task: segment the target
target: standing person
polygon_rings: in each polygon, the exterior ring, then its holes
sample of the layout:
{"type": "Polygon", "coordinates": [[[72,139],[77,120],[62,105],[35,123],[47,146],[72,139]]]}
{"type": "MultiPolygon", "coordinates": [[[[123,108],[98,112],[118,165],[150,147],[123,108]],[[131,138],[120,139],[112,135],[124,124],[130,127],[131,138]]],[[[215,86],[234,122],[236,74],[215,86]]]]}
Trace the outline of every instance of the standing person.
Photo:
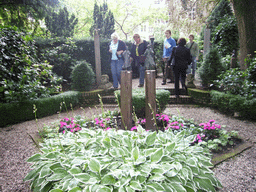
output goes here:
{"type": "Polygon", "coordinates": [[[189,36],[189,41],[186,45],[186,47],[190,49],[190,52],[192,56],[192,61],[191,65],[189,65],[187,72],[188,74],[191,73],[191,69],[192,69],[192,73],[195,78],[196,64],[197,60],[198,62],[199,51],[199,47],[197,43],[195,42],[194,41],[194,36],[195,35],[191,34],[189,36]]]}
{"type": "Polygon", "coordinates": [[[189,49],[185,47],[186,43],[186,42],[185,38],[180,38],[178,41],[178,46],[173,49],[171,57],[168,63],[169,66],[171,62],[174,57],[174,61],[175,60],[173,68],[175,79],[175,92],[176,98],[179,98],[179,79],[181,76],[181,80],[182,88],[186,90],[187,92],[187,88],[185,84],[186,76],[186,71],[188,67],[188,66],[191,62],[191,57],[189,49]]]}
{"type": "Polygon", "coordinates": [[[147,48],[147,43],[146,41],[141,39],[139,34],[135,34],[134,33],[133,38],[135,42],[132,46],[131,51],[131,57],[135,63],[136,67],[137,65],[139,69],[139,86],[137,87],[142,87],[144,86],[145,68],[144,64],[145,62],[146,57],[144,55],[145,51],[147,48]]]}
{"type": "Polygon", "coordinates": [[[122,55],[122,54],[126,49],[126,45],[123,41],[119,40],[119,37],[117,33],[113,33],[111,36],[112,41],[111,42],[109,46],[109,51],[111,54],[111,69],[113,80],[113,88],[116,89],[118,88],[118,82],[121,86],[121,73],[122,67],[124,63],[124,59],[122,55]]]}
{"type": "Polygon", "coordinates": [[[163,55],[164,68],[163,69],[163,80],[162,85],[165,85],[167,80],[168,76],[170,77],[170,81],[167,83],[172,83],[174,82],[173,69],[169,67],[168,68],[167,61],[170,59],[173,47],[176,47],[176,42],[171,36],[171,32],[170,30],[166,30],[165,33],[166,39],[164,40],[163,55]]]}

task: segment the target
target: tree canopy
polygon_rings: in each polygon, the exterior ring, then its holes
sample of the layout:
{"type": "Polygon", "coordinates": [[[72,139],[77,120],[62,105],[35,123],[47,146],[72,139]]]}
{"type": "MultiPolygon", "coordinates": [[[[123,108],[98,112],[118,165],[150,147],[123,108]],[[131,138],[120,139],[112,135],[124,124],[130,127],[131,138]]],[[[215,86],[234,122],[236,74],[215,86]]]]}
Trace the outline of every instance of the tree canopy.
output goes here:
{"type": "Polygon", "coordinates": [[[53,7],[58,5],[59,1],[57,0],[39,0],[41,1],[35,0],[2,0],[0,3],[0,24],[5,27],[6,26],[15,26],[19,28],[20,29],[24,29],[26,30],[31,29],[35,29],[38,25],[39,27],[39,20],[44,18],[46,15],[48,11],[48,7],[53,7]]]}
{"type": "Polygon", "coordinates": [[[111,34],[115,31],[115,23],[113,14],[109,9],[108,11],[108,6],[106,2],[103,3],[103,5],[98,6],[96,2],[95,1],[94,8],[93,17],[94,21],[92,26],[90,30],[91,34],[92,37],[94,33],[94,30],[98,30],[100,32],[98,32],[100,36],[106,38],[110,38],[111,34]]]}
{"type": "Polygon", "coordinates": [[[69,16],[69,12],[68,12],[66,7],[62,8],[64,9],[59,9],[59,12],[57,13],[52,9],[50,13],[46,16],[45,21],[47,28],[51,33],[53,36],[62,37],[69,37],[73,36],[74,32],[74,29],[78,22],[78,20],[73,13],[70,18],[69,16]]]}

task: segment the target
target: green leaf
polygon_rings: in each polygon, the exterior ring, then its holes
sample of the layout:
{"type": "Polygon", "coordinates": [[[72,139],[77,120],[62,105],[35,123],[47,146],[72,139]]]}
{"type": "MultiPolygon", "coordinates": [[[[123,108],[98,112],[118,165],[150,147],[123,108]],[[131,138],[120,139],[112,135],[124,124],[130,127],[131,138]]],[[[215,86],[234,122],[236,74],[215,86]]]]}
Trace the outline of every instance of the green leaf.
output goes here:
{"type": "Polygon", "coordinates": [[[43,178],[50,175],[52,173],[51,169],[47,166],[44,166],[41,170],[39,174],[39,177],[42,178],[43,178]]]}
{"type": "Polygon", "coordinates": [[[51,167],[50,165],[50,169],[54,171],[56,169],[63,169],[62,165],[60,163],[57,163],[53,164],[51,167]]]}
{"type": "Polygon", "coordinates": [[[83,171],[78,167],[74,167],[69,170],[68,171],[69,173],[73,175],[81,173],[83,171]]]}
{"type": "Polygon", "coordinates": [[[106,175],[102,178],[101,183],[104,185],[114,185],[116,182],[115,178],[111,175],[106,175]]]}
{"type": "Polygon", "coordinates": [[[48,154],[47,153],[46,158],[51,159],[57,159],[59,155],[59,152],[52,152],[48,154]]]}
{"type": "Polygon", "coordinates": [[[159,192],[152,186],[148,185],[147,188],[147,190],[145,191],[150,192],[159,192]]]}
{"type": "Polygon", "coordinates": [[[34,169],[32,170],[28,173],[24,179],[24,181],[28,181],[35,178],[37,175],[38,177],[38,173],[37,169],[34,169]]]}
{"type": "Polygon", "coordinates": [[[78,173],[80,174],[75,174],[74,177],[81,182],[86,183],[89,181],[90,177],[90,175],[86,173],[78,173]]]}
{"type": "Polygon", "coordinates": [[[186,190],[181,184],[174,182],[176,183],[171,183],[170,186],[176,190],[178,192],[186,192],[186,190]]]}
{"type": "Polygon", "coordinates": [[[160,174],[153,174],[155,175],[151,175],[149,179],[149,181],[156,181],[160,182],[165,180],[166,179],[165,176],[164,176],[160,174]]]}
{"type": "Polygon", "coordinates": [[[145,153],[146,158],[147,156],[151,156],[151,154],[155,152],[157,149],[158,148],[150,148],[152,149],[147,149],[146,148],[145,153]]]}
{"type": "Polygon", "coordinates": [[[176,144],[174,142],[170,144],[166,147],[166,149],[169,153],[173,152],[173,151],[175,148],[176,144]]]}
{"type": "Polygon", "coordinates": [[[135,181],[131,181],[130,183],[130,187],[135,190],[142,190],[142,188],[139,182],[135,181]]]}
{"type": "Polygon", "coordinates": [[[99,161],[95,159],[91,159],[89,163],[89,167],[91,171],[96,172],[98,172],[99,173],[101,169],[101,167],[99,161]]]}
{"type": "Polygon", "coordinates": [[[49,181],[57,181],[62,179],[69,174],[67,172],[65,169],[55,169],[53,175],[52,175],[46,179],[49,181]]]}
{"type": "Polygon", "coordinates": [[[27,158],[27,162],[35,162],[40,160],[42,156],[41,154],[36,154],[32,156],[28,159],[27,158]]]}
{"type": "Polygon", "coordinates": [[[138,159],[139,155],[139,148],[136,146],[134,149],[133,147],[132,154],[135,161],[138,159]]]}
{"type": "Polygon", "coordinates": [[[157,192],[164,191],[165,191],[165,189],[161,184],[154,182],[156,183],[151,183],[147,184],[147,187],[152,187],[153,189],[151,190],[155,189],[157,192]]]}
{"type": "Polygon", "coordinates": [[[151,158],[151,162],[159,162],[161,159],[163,155],[163,149],[162,148],[158,149],[155,153],[152,154],[150,158],[151,158]]]}
{"type": "Polygon", "coordinates": [[[182,164],[179,162],[175,162],[171,164],[175,167],[176,170],[180,171],[182,168],[182,164]]]}
{"type": "Polygon", "coordinates": [[[63,192],[63,190],[59,189],[53,189],[49,192],[63,192]]]}
{"type": "Polygon", "coordinates": [[[70,190],[68,191],[71,192],[82,192],[82,189],[80,187],[76,187],[70,190]]]}
{"type": "Polygon", "coordinates": [[[216,191],[211,182],[208,178],[198,178],[196,177],[195,176],[194,181],[198,187],[199,189],[206,190],[208,192],[214,192],[216,191]]]}
{"type": "Polygon", "coordinates": [[[129,137],[125,136],[123,139],[123,142],[125,146],[127,146],[130,151],[132,148],[132,142],[129,137]]]}
{"type": "Polygon", "coordinates": [[[154,132],[150,134],[146,137],[146,142],[147,146],[151,146],[154,145],[156,138],[156,132],[154,132]]]}
{"type": "Polygon", "coordinates": [[[197,159],[193,157],[190,157],[192,158],[188,158],[186,161],[186,164],[190,166],[195,167],[197,166],[197,159]]]}
{"type": "Polygon", "coordinates": [[[103,187],[102,187],[95,192],[112,192],[111,188],[105,186],[103,187]]]}
{"type": "Polygon", "coordinates": [[[169,177],[173,177],[177,175],[178,174],[178,170],[174,169],[170,169],[172,170],[166,172],[166,175],[169,177]]]}

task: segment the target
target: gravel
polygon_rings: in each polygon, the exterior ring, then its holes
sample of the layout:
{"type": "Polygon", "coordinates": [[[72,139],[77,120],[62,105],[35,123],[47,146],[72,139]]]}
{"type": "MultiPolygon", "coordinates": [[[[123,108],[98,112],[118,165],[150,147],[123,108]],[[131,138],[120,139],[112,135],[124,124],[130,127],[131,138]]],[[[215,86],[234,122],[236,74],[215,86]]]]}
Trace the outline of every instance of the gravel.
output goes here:
{"type": "MultiPolygon", "coordinates": [[[[184,116],[185,118],[189,119],[193,118],[197,123],[205,122],[213,118],[219,125],[226,125],[226,130],[228,131],[235,130],[239,132],[239,135],[247,141],[253,143],[252,147],[244,151],[238,155],[216,166],[213,170],[216,176],[220,181],[224,187],[218,191],[229,192],[256,192],[256,179],[255,181],[256,173],[256,148],[255,144],[256,140],[256,122],[252,122],[231,117],[209,108],[193,106],[169,105],[164,112],[166,114],[172,114],[184,116]]],[[[0,192],[31,192],[29,185],[29,182],[23,182],[23,179],[29,171],[31,164],[25,162],[27,159],[34,154],[37,153],[37,149],[29,135],[36,135],[38,128],[43,126],[44,124],[49,125],[52,121],[57,121],[62,118],[79,114],[83,116],[91,117],[92,115],[101,113],[100,107],[95,109],[85,108],[84,110],[78,109],[71,112],[58,114],[44,118],[38,119],[38,123],[34,120],[21,123],[0,129],[0,192]]],[[[109,108],[109,110],[113,110],[115,108],[109,108]]]]}

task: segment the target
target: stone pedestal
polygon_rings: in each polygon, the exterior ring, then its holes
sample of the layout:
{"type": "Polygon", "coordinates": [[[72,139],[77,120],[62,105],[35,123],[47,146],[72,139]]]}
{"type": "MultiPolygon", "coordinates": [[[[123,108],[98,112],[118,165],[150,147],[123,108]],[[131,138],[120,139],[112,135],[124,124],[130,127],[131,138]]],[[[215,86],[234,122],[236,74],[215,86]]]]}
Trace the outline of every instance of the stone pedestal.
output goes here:
{"type": "Polygon", "coordinates": [[[194,83],[194,78],[193,74],[188,74],[186,79],[187,81],[186,80],[187,84],[186,86],[189,88],[196,88],[195,84],[194,83]]]}
{"type": "Polygon", "coordinates": [[[102,75],[101,74],[101,78],[100,85],[97,87],[100,89],[107,89],[111,87],[112,87],[112,83],[109,82],[109,76],[106,74],[102,75]]]}

